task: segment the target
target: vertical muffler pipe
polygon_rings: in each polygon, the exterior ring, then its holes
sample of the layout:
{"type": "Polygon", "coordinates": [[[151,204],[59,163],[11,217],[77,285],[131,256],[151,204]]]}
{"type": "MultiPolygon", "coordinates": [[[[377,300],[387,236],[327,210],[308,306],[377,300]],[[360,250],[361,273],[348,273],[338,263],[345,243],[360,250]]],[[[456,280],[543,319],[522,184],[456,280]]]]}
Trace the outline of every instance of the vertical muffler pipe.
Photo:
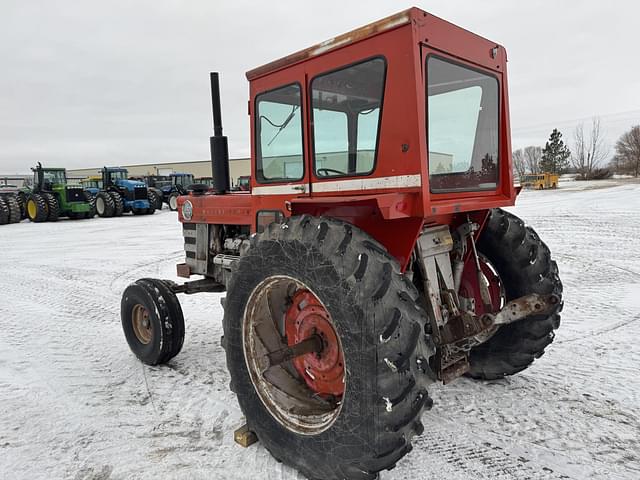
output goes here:
{"type": "Polygon", "coordinates": [[[229,173],[229,163],[228,144],[227,137],[223,135],[223,131],[221,115],[221,104],[220,97],[219,76],[218,72],[210,72],[212,104],[214,136],[210,137],[210,147],[212,167],[213,189],[216,194],[224,194],[230,190],[229,173]]]}

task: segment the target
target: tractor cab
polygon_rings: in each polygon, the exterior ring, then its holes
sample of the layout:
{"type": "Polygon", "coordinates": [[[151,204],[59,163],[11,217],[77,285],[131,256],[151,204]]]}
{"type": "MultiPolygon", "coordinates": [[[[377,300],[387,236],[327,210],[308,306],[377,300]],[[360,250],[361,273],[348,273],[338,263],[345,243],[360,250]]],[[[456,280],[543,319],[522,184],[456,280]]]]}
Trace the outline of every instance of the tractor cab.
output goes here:
{"type": "Polygon", "coordinates": [[[90,176],[81,180],[80,182],[85,191],[89,191],[92,195],[96,195],[99,191],[103,189],[103,180],[102,176],[90,176]]]}
{"type": "Polygon", "coordinates": [[[171,185],[179,190],[186,192],[190,185],[194,184],[194,178],[193,174],[187,173],[173,173],[169,175],[171,181],[171,185]]]}
{"type": "Polygon", "coordinates": [[[45,190],[52,190],[55,188],[63,187],[67,185],[66,170],[57,168],[50,168],[44,169],[37,169],[34,173],[34,184],[45,190]]]}
{"type": "Polygon", "coordinates": [[[236,191],[250,191],[250,183],[251,177],[249,176],[239,176],[237,180],[235,188],[236,191]]]}

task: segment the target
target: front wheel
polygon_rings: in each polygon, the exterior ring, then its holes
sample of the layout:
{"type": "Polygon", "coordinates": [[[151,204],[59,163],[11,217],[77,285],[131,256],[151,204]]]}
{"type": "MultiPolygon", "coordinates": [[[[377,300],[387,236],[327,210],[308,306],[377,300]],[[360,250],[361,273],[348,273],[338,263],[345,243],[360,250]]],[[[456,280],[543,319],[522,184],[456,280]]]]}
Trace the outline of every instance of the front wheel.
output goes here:
{"type": "Polygon", "coordinates": [[[249,251],[239,262],[229,285],[224,318],[224,341],[232,385],[249,426],[273,456],[311,478],[334,479],[374,479],[379,471],[392,468],[411,448],[411,438],[422,433],[421,415],[432,403],[425,386],[434,378],[428,366],[434,351],[424,312],[417,304],[418,292],[400,271],[397,261],[375,240],[354,226],[331,218],[291,217],[284,225],[273,224],[263,233],[253,238],[249,251]],[[291,347],[298,352],[298,356],[285,355],[291,347]]]}
{"type": "Polygon", "coordinates": [[[97,194],[95,201],[96,211],[99,216],[104,218],[113,217],[115,209],[115,205],[112,196],[108,192],[102,191],[97,194]]]}
{"type": "Polygon", "coordinates": [[[166,363],[180,352],[184,339],[184,318],[180,304],[175,294],[163,280],[146,278],[141,279],[130,285],[124,291],[121,303],[121,322],[126,339],[133,353],[145,364],[152,365],[166,363]]]}
{"type": "Polygon", "coordinates": [[[27,211],[28,217],[30,221],[38,223],[46,221],[49,213],[48,210],[48,205],[45,199],[39,194],[35,193],[30,196],[27,201],[27,211]]]}
{"type": "Polygon", "coordinates": [[[168,200],[168,204],[171,211],[176,211],[177,209],[177,200],[179,196],[179,194],[177,193],[173,193],[169,196],[168,200]]]}
{"type": "MultiPolygon", "coordinates": [[[[561,299],[563,287],[559,278],[557,264],[553,261],[548,247],[538,236],[534,230],[526,226],[522,220],[514,215],[500,209],[493,209],[490,214],[476,247],[489,262],[480,262],[484,265],[488,264],[490,270],[484,271],[491,288],[491,295],[494,302],[501,291],[505,297],[502,302],[498,301],[494,307],[522,296],[534,293],[541,294],[555,294],[561,299]]],[[[494,379],[517,373],[528,367],[537,358],[543,355],[545,348],[554,340],[554,330],[560,326],[561,301],[550,315],[533,315],[513,323],[501,326],[487,341],[471,350],[470,359],[470,376],[483,379],[494,379]]],[[[476,305],[481,305],[482,301],[476,298],[476,305]]]]}

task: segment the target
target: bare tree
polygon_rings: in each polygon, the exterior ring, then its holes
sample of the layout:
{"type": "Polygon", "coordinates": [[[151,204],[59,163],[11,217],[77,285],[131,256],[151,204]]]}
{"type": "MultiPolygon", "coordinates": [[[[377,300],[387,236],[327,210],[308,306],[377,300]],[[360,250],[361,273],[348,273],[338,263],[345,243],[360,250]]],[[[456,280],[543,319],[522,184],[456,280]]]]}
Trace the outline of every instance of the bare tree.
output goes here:
{"type": "Polygon", "coordinates": [[[620,137],[616,144],[616,155],[614,160],[616,164],[616,170],[625,173],[629,173],[637,177],[639,176],[640,172],[640,126],[634,126],[620,137]]]}
{"type": "Polygon", "coordinates": [[[539,165],[542,158],[542,148],[535,146],[529,146],[524,149],[524,156],[527,169],[530,173],[535,174],[539,173],[540,169],[539,165]]]}
{"type": "Polygon", "coordinates": [[[512,156],[514,168],[518,176],[521,180],[526,173],[526,163],[524,153],[522,149],[518,149],[512,153],[512,156]]]}
{"type": "Polygon", "coordinates": [[[593,177],[595,172],[606,158],[610,149],[605,144],[599,118],[594,118],[592,121],[591,131],[586,136],[583,124],[578,125],[574,132],[574,142],[571,159],[573,165],[577,171],[579,179],[589,179],[593,177]]]}

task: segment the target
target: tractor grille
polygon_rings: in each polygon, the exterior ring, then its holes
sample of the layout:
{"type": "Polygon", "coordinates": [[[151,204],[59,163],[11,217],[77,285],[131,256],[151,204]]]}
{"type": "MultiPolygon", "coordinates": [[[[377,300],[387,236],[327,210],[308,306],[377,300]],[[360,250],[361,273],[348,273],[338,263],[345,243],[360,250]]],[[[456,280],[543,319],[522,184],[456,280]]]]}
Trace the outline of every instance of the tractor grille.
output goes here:
{"type": "Polygon", "coordinates": [[[148,198],[147,188],[145,187],[135,187],[134,192],[134,200],[144,200],[148,198]]]}
{"type": "Polygon", "coordinates": [[[82,188],[67,188],[66,191],[66,197],[67,202],[79,202],[84,201],[84,197],[83,190],[82,188]]]}

